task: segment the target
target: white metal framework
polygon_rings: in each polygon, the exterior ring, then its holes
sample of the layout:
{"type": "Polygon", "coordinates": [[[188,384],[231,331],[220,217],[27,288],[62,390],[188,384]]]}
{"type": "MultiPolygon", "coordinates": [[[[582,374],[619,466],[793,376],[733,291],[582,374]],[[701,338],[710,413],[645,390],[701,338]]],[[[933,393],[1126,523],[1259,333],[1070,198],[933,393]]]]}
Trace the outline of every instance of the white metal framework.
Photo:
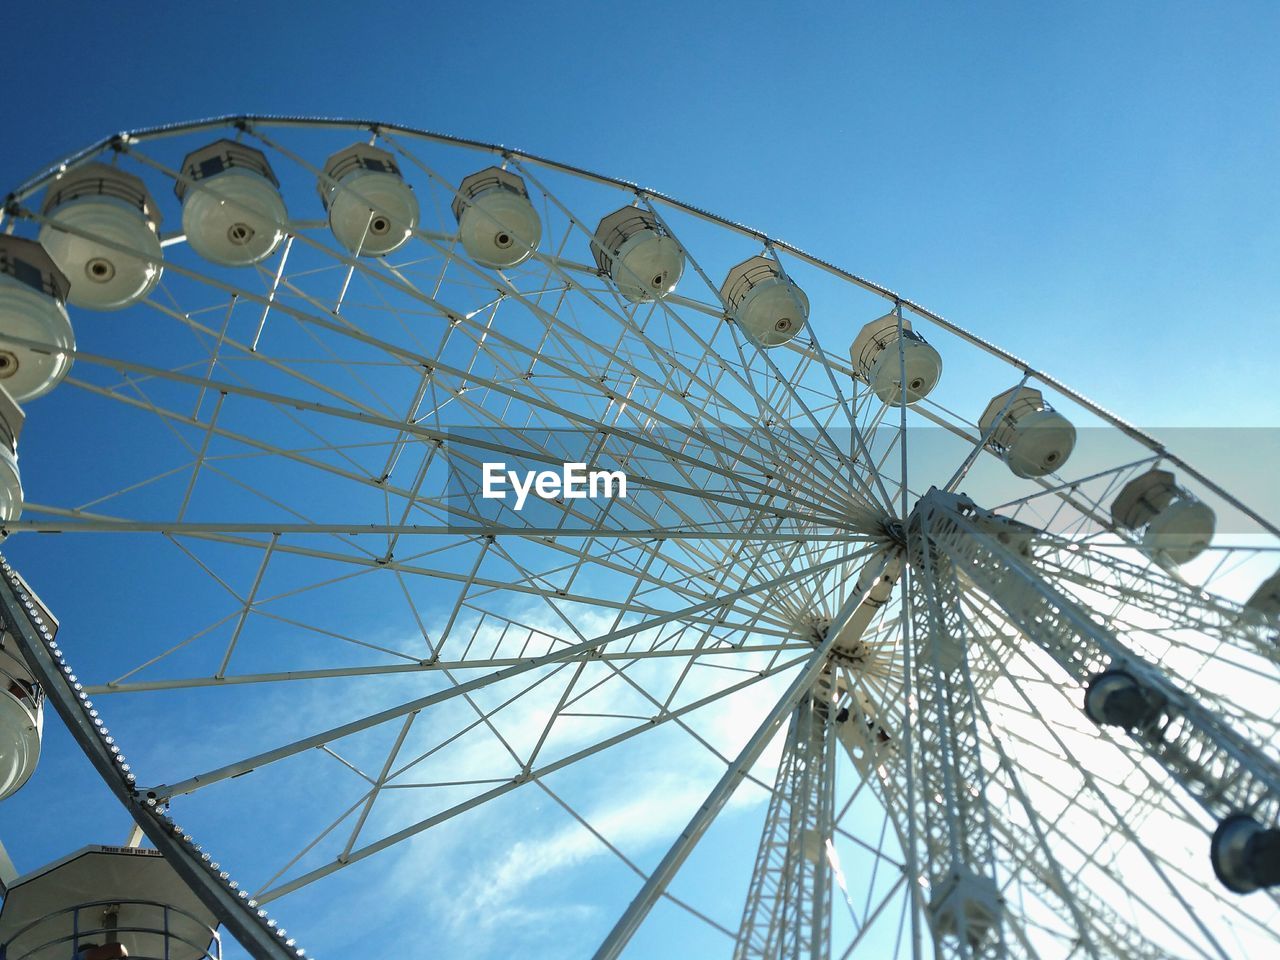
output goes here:
{"type": "Polygon", "coordinates": [[[767,814],[734,954],[735,960],[776,957],[801,958],[829,955],[832,885],[826,845],[833,816],[835,745],[834,725],[831,721],[832,698],[810,694],[794,709],[767,814]]]}
{"type": "Polygon", "coordinates": [[[1158,441],[1016,357],[891,291],[760,233],[643,188],[517,151],[380,123],[238,116],[121,134],[66,159],[8,196],[5,232],[45,242],[66,277],[75,344],[42,342],[0,317],[0,358],[66,355],[55,387],[26,406],[5,554],[60,616],[58,642],[23,617],[23,582],[5,580],[5,617],[48,697],[141,826],[252,956],[300,955],[259,911],[275,902],[320,954],[391,955],[430,937],[445,957],[550,953],[778,958],[1263,957],[1280,944],[1270,842],[1280,809],[1277,619],[1254,592],[1280,562],[1280,533],[1272,521],[1158,441]],[[530,471],[578,463],[627,475],[626,498],[533,497],[525,509],[480,495],[483,463],[530,471]]]}

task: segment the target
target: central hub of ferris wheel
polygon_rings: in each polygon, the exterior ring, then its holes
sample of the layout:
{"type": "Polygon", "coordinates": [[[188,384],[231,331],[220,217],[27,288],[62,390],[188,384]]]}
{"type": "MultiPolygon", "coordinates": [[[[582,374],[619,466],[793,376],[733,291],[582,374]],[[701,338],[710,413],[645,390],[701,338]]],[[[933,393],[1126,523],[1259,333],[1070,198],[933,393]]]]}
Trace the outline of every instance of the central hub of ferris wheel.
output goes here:
{"type": "MultiPolygon", "coordinates": [[[[1280,776],[1275,763],[1169,683],[1158,667],[1126,649],[1121,639],[1038,570],[1035,546],[1040,539],[1052,550],[1054,539],[1032,526],[981,508],[966,495],[932,489],[919,499],[906,524],[888,526],[890,565],[882,570],[872,559],[858,578],[853,593],[866,595],[858,610],[841,625],[822,625],[838,631],[829,653],[829,672],[810,694],[815,701],[841,704],[837,710],[819,714],[859,769],[888,789],[886,769],[908,764],[916,786],[911,797],[898,797],[920,828],[921,869],[929,884],[928,913],[942,956],[993,957],[1005,956],[997,835],[986,794],[987,772],[978,679],[970,670],[969,622],[985,603],[997,608],[1022,632],[1023,642],[1039,647],[1078,679],[1083,711],[1097,726],[1127,732],[1156,763],[1165,766],[1221,822],[1210,850],[1214,873],[1229,890],[1244,892],[1275,884],[1280,876],[1280,831],[1262,826],[1275,820],[1280,776]],[[905,561],[910,564],[910,627],[901,663],[876,657],[863,635],[887,603],[905,561]],[[860,674],[897,669],[905,698],[916,705],[887,726],[879,707],[858,687],[860,674]]],[[[824,769],[828,741],[815,734],[788,739],[783,765],[824,769]]],[[[1121,495],[1122,511],[1151,488],[1174,491],[1147,509],[1159,514],[1163,504],[1187,513],[1165,474],[1138,477],[1121,495]]],[[[813,720],[803,703],[793,719],[793,729],[807,730],[813,720]]],[[[762,853],[782,828],[775,819],[762,841],[762,853]]],[[[781,772],[776,790],[788,789],[781,772]]]]}

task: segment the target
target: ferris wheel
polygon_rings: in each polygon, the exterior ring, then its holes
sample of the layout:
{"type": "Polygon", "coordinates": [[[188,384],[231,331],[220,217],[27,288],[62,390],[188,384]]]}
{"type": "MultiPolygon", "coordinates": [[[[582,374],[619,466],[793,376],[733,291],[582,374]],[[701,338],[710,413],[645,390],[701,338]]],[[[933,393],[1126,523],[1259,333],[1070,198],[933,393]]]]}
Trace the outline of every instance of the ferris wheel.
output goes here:
{"type": "Polygon", "coordinates": [[[7,538],[0,596],[0,798],[64,789],[36,775],[45,707],[53,708],[137,825],[126,845],[91,847],[4,882],[0,953],[6,960],[397,955],[792,958],[1238,958],[1276,955],[1280,914],[1280,529],[1181,454],[1020,359],[897,293],[759,232],[642,187],[503,147],[383,123],[238,116],[119,134],[65,159],[8,195],[0,244],[0,514],[7,538]]]}

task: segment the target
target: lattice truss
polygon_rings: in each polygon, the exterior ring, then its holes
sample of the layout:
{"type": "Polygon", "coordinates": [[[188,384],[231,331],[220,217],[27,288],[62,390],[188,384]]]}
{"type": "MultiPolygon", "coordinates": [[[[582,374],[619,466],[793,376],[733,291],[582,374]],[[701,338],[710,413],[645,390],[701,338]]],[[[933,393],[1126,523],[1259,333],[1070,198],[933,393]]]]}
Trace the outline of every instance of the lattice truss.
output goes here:
{"type": "Polygon", "coordinates": [[[35,586],[63,621],[62,646],[130,757],[141,789],[209,844],[263,904],[276,901],[310,943],[354,949],[349,916],[367,909],[391,944],[407,950],[430,924],[462,956],[500,941],[508,953],[538,954],[555,936],[577,956],[595,949],[678,830],[823,639],[872,557],[897,556],[889,598],[827,657],[827,685],[808,697],[673,884],[657,892],[651,927],[700,956],[921,956],[987,957],[1262,957],[1277,944],[1275,896],[1226,894],[1208,866],[1209,833],[1236,808],[1275,824],[1276,625],[1243,605],[1280,559],[1276,529],[1185,460],[1054,380],[922,307],[781,242],[647,190],[517,152],[383,125],[259,120],[191,125],[112,138],[18,189],[7,204],[5,227],[30,238],[51,220],[42,198],[81,163],[104,162],[143,178],[162,214],[163,277],[143,301],[111,314],[72,307],[75,364],[58,389],[30,405],[21,444],[27,503],[5,552],[18,567],[58,571],[35,586]],[[184,243],[175,196],[186,154],[224,136],[267,156],[290,214],[283,243],[254,267],[216,267],[184,243]],[[406,245],[383,257],[356,256],[335,241],[316,190],[327,157],[355,142],[388,152],[413,188],[421,214],[406,245]],[[1167,469],[1220,520],[1211,548],[1182,566],[1149,556],[1109,511],[1119,489],[1152,468],[1167,469]],[[455,211],[464,177],[494,165],[522,180],[542,225],[536,252],[510,270],[482,267],[461,246],[455,211]],[[591,242],[600,218],[630,204],[679,242],[685,271],[673,294],[637,304],[601,269],[591,242]],[[978,413],[991,395],[1036,385],[1077,428],[1076,451],[1055,473],[1016,477],[978,413]],[[946,360],[937,389],[907,407],[878,397],[848,351],[861,326],[879,317],[922,334],[946,360]],[[1080,709],[1090,676],[1125,656],[1149,666],[1186,728],[1156,741],[1092,722],[1080,709]],[[765,350],[747,335],[720,290],[729,269],[757,255],[806,291],[810,314],[794,339],[765,350]],[[578,462],[628,474],[627,498],[536,501],[523,510],[479,496],[482,463],[528,468],[578,462]],[[1030,531],[1020,553],[944,497],[958,490],[1030,531]],[[958,877],[973,894],[959,910],[945,906],[958,877]],[[390,876],[402,894],[372,893],[390,876]],[[786,908],[811,925],[776,922],[786,908]]]}

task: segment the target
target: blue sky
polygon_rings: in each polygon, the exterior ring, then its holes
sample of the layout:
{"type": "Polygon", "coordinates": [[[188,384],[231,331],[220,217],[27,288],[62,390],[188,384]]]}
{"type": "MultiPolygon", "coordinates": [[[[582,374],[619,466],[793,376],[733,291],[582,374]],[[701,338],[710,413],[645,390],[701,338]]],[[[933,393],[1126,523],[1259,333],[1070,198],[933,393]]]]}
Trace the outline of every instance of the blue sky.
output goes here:
{"type": "MultiPolygon", "coordinates": [[[[1097,3],[724,4],[654,3],[622,12],[601,4],[344,4],[339,3],[167,6],[162,12],[80,3],[7,10],[9,112],[0,181],[12,186],[58,158],[116,130],[227,112],[379,118],[511,146],[640,183],[753,226],[902,292],[1065,380],[1104,406],[1143,426],[1280,426],[1280,326],[1280,142],[1274,65],[1280,57],[1280,11],[1273,4],[1097,3]]],[[[74,843],[122,838],[120,818],[90,785],[44,800],[76,827],[74,843]]],[[[13,838],[5,816],[0,835],[24,868],[64,852],[62,830],[13,838]]],[[[52,730],[43,776],[78,783],[84,771],[66,739],[52,730]]]]}
{"type": "Polygon", "coordinates": [[[1061,373],[1086,394],[1144,424],[1241,422],[1271,425],[1277,406],[1233,400],[1233,383],[1274,379],[1275,345],[1280,141],[1274,106],[1277,11],[1272,3],[1007,4],[651,4],[623,15],[597,4],[377,4],[353,14],[337,4],[256,4],[111,14],[92,4],[74,4],[53,26],[43,5],[10,13],[10,125],[0,166],[8,183],[111,130],[229,111],[384,117],[562,158],[649,185],[763,229],[895,287],[1061,373]]]}

